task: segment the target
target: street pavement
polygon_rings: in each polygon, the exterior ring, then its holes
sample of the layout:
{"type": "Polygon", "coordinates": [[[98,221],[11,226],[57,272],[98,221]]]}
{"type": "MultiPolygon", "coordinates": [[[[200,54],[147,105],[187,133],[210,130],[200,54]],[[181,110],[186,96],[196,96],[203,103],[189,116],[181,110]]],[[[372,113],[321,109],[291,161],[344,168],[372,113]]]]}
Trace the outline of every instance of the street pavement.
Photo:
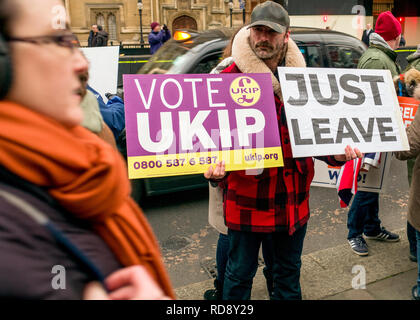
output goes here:
{"type": "MultiPolygon", "coordinates": [[[[401,237],[401,241],[393,243],[386,243],[373,240],[367,240],[369,248],[369,256],[361,257],[350,251],[347,244],[322,250],[302,256],[301,282],[302,290],[302,296],[304,300],[411,300],[411,288],[416,284],[417,276],[417,264],[412,262],[408,258],[408,241],[405,235],[405,229],[395,230],[401,237]],[[363,283],[359,279],[363,267],[366,277],[365,288],[360,288],[363,283]]],[[[177,298],[184,300],[202,300],[204,291],[213,287],[212,279],[182,287],[176,289],[177,298]]],[[[268,300],[268,296],[264,277],[260,266],[254,279],[251,300],[268,300]]]]}
{"type": "MultiPolygon", "coordinates": [[[[408,259],[408,242],[405,234],[408,194],[406,163],[393,159],[388,179],[388,186],[380,198],[380,217],[382,224],[389,230],[398,232],[401,236],[401,241],[396,243],[386,243],[368,240],[369,256],[359,257],[351,251],[347,242],[347,216],[348,208],[340,209],[336,190],[316,187],[311,188],[311,216],[303,249],[301,282],[303,299],[411,299],[411,288],[416,282],[416,264],[408,259]],[[358,270],[356,266],[362,266],[366,272],[366,289],[352,290],[352,279],[359,274],[351,272],[358,270]]],[[[201,300],[205,290],[213,288],[213,278],[215,274],[215,255],[218,233],[208,225],[208,190],[202,189],[148,198],[142,205],[144,211],[151,224],[160,244],[165,264],[179,299],[201,300]]],[[[265,286],[265,281],[260,267],[254,280],[252,299],[268,299],[265,286]]]]}

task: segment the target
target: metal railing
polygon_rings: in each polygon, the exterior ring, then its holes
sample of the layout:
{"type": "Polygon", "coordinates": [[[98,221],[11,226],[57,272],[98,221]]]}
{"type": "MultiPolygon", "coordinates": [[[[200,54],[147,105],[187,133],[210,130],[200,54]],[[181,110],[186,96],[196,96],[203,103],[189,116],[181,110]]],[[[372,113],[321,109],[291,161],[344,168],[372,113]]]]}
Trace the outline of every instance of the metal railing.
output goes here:
{"type": "MultiPolygon", "coordinates": [[[[142,47],[140,44],[124,44],[120,41],[119,41],[112,40],[108,41],[108,46],[114,46],[119,45],[120,49],[120,54],[129,55],[150,55],[150,47],[149,43],[145,43],[142,47]]],[[[81,47],[85,48],[88,46],[82,46],[81,47]]]]}

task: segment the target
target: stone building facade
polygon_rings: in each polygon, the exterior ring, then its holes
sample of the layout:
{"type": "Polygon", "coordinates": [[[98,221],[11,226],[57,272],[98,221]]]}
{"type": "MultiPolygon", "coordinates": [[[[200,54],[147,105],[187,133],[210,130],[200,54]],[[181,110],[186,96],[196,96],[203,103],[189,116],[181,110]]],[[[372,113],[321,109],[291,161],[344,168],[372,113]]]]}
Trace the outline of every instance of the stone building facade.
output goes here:
{"type": "MultiPolygon", "coordinates": [[[[232,27],[243,25],[243,11],[240,4],[245,3],[245,13],[247,21],[253,8],[259,3],[266,0],[151,0],[142,0],[143,7],[142,12],[142,23],[143,39],[147,44],[147,37],[150,31],[150,24],[155,21],[166,25],[172,30],[183,28],[202,30],[230,26],[230,7],[232,7],[232,27]]],[[[69,13],[72,28],[80,40],[82,45],[86,45],[90,29],[92,24],[98,24],[103,25],[105,30],[109,33],[109,41],[115,44],[122,42],[124,44],[138,44],[140,37],[140,17],[138,7],[138,0],[65,0],[66,6],[69,13]]]]}

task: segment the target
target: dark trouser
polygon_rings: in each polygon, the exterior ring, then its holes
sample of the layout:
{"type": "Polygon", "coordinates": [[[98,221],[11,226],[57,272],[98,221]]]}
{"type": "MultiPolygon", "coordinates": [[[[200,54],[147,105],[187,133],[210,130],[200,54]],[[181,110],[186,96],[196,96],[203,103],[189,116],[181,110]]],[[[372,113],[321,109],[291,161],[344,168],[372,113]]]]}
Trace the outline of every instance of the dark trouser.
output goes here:
{"type": "Polygon", "coordinates": [[[355,196],[352,203],[351,207],[348,213],[348,217],[347,226],[349,230],[348,239],[361,236],[363,232],[367,235],[374,236],[378,234],[381,230],[380,226],[381,222],[378,216],[379,208],[379,193],[370,192],[358,191],[355,196]]]}
{"type": "Polygon", "coordinates": [[[418,295],[420,298],[420,231],[416,231],[417,247],[417,252],[418,270],[417,285],[418,295]]]}
{"type": "MultiPolygon", "coordinates": [[[[222,289],[223,287],[224,281],[229,249],[229,239],[227,235],[220,233],[217,245],[216,253],[217,275],[217,280],[222,289]]],[[[264,271],[264,275],[266,279],[268,291],[271,297],[273,287],[272,266],[273,262],[272,246],[271,237],[267,237],[269,238],[262,240],[262,251],[265,264],[264,271]]]]}
{"type": "Polygon", "coordinates": [[[408,237],[410,253],[414,255],[415,256],[417,256],[417,244],[416,235],[416,231],[407,220],[407,237],[408,237]]]}
{"type": "Polygon", "coordinates": [[[217,245],[216,253],[217,275],[217,279],[219,283],[219,284],[222,288],[224,282],[225,272],[228,259],[229,243],[229,239],[227,235],[220,233],[219,235],[219,239],[217,245]]]}
{"type": "Polygon", "coordinates": [[[267,290],[271,299],[273,295],[273,275],[272,271],[273,267],[273,244],[271,235],[270,235],[262,241],[262,253],[265,264],[265,266],[263,269],[263,273],[266,279],[267,290]]]}
{"type": "MultiPolygon", "coordinates": [[[[412,255],[417,256],[417,250],[416,235],[416,231],[407,220],[407,237],[409,242],[409,246],[410,252],[412,255]]],[[[416,159],[416,158],[412,159],[408,159],[407,162],[407,170],[409,185],[411,189],[411,187],[413,169],[416,159]]]]}
{"type": "Polygon", "coordinates": [[[223,300],[249,300],[251,296],[251,290],[253,281],[258,265],[258,255],[260,246],[263,240],[271,237],[273,248],[272,254],[273,262],[272,266],[273,286],[273,293],[271,298],[275,300],[298,300],[302,299],[301,295],[300,280],[301,257],[307,224],[297,231],[290,237],[287,232],[264,233],[237,231],[229,229],[228,234],[230,248],[224,283],[223,296],[223,300]]]}

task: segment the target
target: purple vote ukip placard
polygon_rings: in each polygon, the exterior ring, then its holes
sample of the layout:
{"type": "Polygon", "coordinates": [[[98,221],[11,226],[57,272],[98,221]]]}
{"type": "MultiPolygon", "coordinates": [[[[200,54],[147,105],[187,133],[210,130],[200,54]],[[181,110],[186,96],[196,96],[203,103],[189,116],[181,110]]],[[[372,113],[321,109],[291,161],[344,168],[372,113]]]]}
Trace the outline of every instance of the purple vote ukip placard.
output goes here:
{"type": "Polygon", "coordinates": [[[280,166],[283,164],[278,125],[270,74],[184,74],[182,75],[124,75],[125,114],[126,124],[128,165],[130,178],[138,178],[200,173],[206,171],[209,166],[223,160],[226,164],[226,171],[280,166]]]}

